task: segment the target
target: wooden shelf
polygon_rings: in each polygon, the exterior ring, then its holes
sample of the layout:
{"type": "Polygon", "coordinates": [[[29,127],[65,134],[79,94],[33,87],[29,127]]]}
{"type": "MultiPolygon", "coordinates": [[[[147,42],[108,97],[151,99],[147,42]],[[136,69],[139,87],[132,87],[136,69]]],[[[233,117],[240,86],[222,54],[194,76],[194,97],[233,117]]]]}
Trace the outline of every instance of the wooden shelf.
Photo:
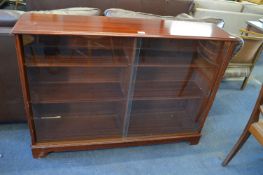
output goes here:
{"type": "Polygon", "coordinates": [[[200,105],[204,99],[201,99],[198,98],[194,99],[173,99],[153,100],[148,100],[132,101],[132,113],[139,114],[144,114],[144,112],[147,116],[150,113],[161,114],[168,113],[172,113],[176,111],[188,111],[189,115],[190,113],[194,113],[199,110],[200,110],[200,105]]]}
{"type": "Polygon", "coordinates": [[[201,98],[207,95],[199,88],[195,82],[191,81],[186,82],[184,81],[164,82],[153,81],[149,81],[141,82],[140,80],[140,82],[136,82],[135,86],[134,95],[134,100],[152,100],[173,99],[180,99],[197,98],[201,98]]]}
{"type": "Polygon", "coordinates": [[[167,46],[168,47],[164,46],[160,46],[150,47],[146,47],[142,46],[140,49],[142,50],[140,51],[151,52],[157,52],[155,51],[164,52],[186,52],[190,53],[195,51],[194,48],[188,47],[181,47],[181,49],[179,45],[179,47],[173,46],[175,47],[167,46]]]}
{"type": "MultiPolygon", "coordinates": [[[[129,50],[133,50],[134,48],[124,45],[116,45],[111,43],[108,45],[104,44],[100,44],[99,42],[96,44],[92,44],[84,43],[83,45],[80,43],[65,43],[64,45],[61,43],[57,44],[51,43],[53,44],[39,43],[33,43],[29,45],[25,45],[25,49],[32,50],[47,50],[51,49],[64,50],[68,50],[75,51],[73,50],[92,51],[100,50],[109,51],[116,51],[129,50]]],[[[124,43],[122,44],[126,44],[128,43],[124,43]]]]}
{"type": "MultiPolygon", "coordinates": [[[[101,101],[119,101],[124,100],[124,94],[123,94],[119,83],[106,83],[102,82],[100,83],[95,82],[93,83],[76,83],[72,84],[62,83],[42,83],[32,84],[31,103],[65,103],[78,102],[101,101]]],[[[134,100],[152,100],[173,99],[202,98],[207,95],[199,88],[195,82],[189,81],[190,82],[184,81],[137,81],[135,86],[134,95],[134,100]],[[182,88],[185,83],[186,87],[182,88]]]]}
{"type": "Polygon", "coordinates": [[[125,70],[125,68],[109,68],[111,67],[106,68],[102,68],[98,67],[99,68],[93,68],[91,67],[87,69],[88,68],[76,67],[42,67],[30,67],[27,72],[30,82],[35,83],[46,83],[63,84],[70,83],[68,84],[75,83],[108,83],[120,83],[122,77],[124,76],[123,73],[125,70]]]}
{"type": "Polygon", "coordinates": [[[197,41],[189,40],[182,40],[164,39],[157,38],[155,39],[144,39],[142,45],[142,50],[149,51],[159,51],[172,52],[170,51],[177,52],[194,52],[195,50],[194,46],[195,46],[197,41]]]}
{"type": "Polygon", "coordinates": [[[190,52],[179,52],[173,51],[169,52],[159,51],[154,50],[156,51],[141,51],[140,56],[141,56],[139,61],[138,66],[171,66],[186,65],[190,65],[192,61],[193,57],[193,54],[190,52]]]}
{"type": "Polygon", "coordinates": [[[121,112],[121,108],[122,108],[124,104],[122,101],[118,101],[114,102],[110,101],[111,102],[79,102],[65,103],[37,104],[33,104],[32,107],[35,119],[42,119],[40,118],[47,119],[51,118],[50,119],[59,117],[64,118],[78,117],[97,116],[104,116],[111,115],[115,114],[119,116],[121,112]]]}
{"type": "Polygon", "coordinates": [[[154,51],[152,52],[147,52],[147,54],[142,53],[141,56],[140,60],[138,64],[138,67],[183,67],[188,68],[186,67],[192,68],[199,67],[206,68],[213,67],[217,67],[217,65],[215,62],[211,62],[211,60],[204,59],[204,57],[198,55],[197,57],[192,53],[186,53],[176,52],[174,51],[169,53],[165,52],[158,52],[154,51]]]}
{"type": "Polygon", "coordinates": [[[31,84],[31,102],[34,103],[65,103],[80,102],[99,101],[103,102],[104,101],[119,101],[124,100],[124,94],[122,94],[122,92],[120,84],[116,83],[111,83],[89,84],[76,84],[78,83],[72,84],[61,84],[63,83],[55,84],[51,84],[39,83],[37,84],[31,84]]]}
{"type": "Polygon", "coordinates": [[[122,129],[120,125],[118,120],[119,116],[113,114],[111,115],[82,116],[76,117],[76,116],[51,119],[34,119],[35,126],[36,130],[36,134],[38,142],[58,141],[62,141],[79,140],[87,139],[92,140],[90,139],[107,138],[120,138],[122,135],[122,129]]]}
{"type": "Polygon", "coordinates": [[[27,35],[24,39],[24,41],[30,40],[32,42],[26,43],[28,42],[23,42],[25,43],[24,47],[28,49],[33,49],[37,48],[41,49],[48,48],[61,48],[68,49],[77,48],[82,49],[80,48],[87,49],[97,49],[114,50],[133,49],[133,45],[134,39],[130,38],[105,37],[99,36],[60,36],[52,35],[54,36],[46,35],[27,35]]]}
{"type": "Polygon", "coordinates": [[[24,64],[28,67],[127,67],[128,65],[128,59],[123,56],[123,57],[106,56],[100,57],[88,57],[82,56],[84,57],[79,57],[71,56],[73,57],[53,56],[37,56],[33,57],[30,57],[26,58],[26,63],[24,64]]]}
{"type": "Polygon", "coordinates": [[[131,118],[128,137],[131,136],[157,135],[162,135],[174,133],[188,133],[195,132],[199,125],[199,123],[194,122],[194,117],[186,111],[173,111],[175,112],[159,113],[133,113],[131,114],[131,118]]]}

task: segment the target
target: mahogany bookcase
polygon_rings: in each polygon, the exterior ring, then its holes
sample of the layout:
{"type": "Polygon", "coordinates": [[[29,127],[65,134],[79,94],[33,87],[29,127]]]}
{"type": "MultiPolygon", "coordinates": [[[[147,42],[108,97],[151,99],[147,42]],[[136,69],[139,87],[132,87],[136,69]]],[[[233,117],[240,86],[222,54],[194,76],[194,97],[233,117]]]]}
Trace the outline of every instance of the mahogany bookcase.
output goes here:
{"type": "Polygon", "coordinates": [[[31,135],[33,157],[37,158],[45,156],[51,152],[82,150],[171,142],[180,141],[188,141],[192,144],[197,144],[200,138],[203,125],[213,102],[221,80],[238,40],[212,24],[180,21],[150,20],[138,19],[99,17],[67,16],[35,14],[25,14],[19,20],[12,31],[16,37],[16,42],[20,75],[26,112],[31,135]]]}

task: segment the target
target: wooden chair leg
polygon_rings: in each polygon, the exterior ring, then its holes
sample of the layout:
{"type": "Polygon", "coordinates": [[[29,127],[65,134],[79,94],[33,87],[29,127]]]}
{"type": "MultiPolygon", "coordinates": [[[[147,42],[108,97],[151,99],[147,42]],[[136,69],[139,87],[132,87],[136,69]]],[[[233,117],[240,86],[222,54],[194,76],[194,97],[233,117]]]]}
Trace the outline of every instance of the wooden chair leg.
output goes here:
{"type": "Polygon", "coordinates": [[[257,122],[259,119],[260,112],[260,108],[263,103],[263,86],[262,84],[261,89],[252,113],[248,121],[244,130],[239,139],[227,156],[223,162],[222,161],[222,166],[226,166],[232,159],[241,148],[245,142],[249,137],[251,135],[249,131],[249,129],[252,123],[257,122]]]}
{"type": "Polygon", "coordinates": [[[246,86],[248,82],[249,78],[250,77],[245,77],[245,78],[240,89],[243,90],[244,90],[244,89],[246,86]]]}
{"type": "Polygon", "coordinates": [[[222,164],[222,166],[224,166],[228,165],[228,164],[236,154],[242,147],[251,134],[249,133],[248,129],[245,129],[244,131],[237,142],[229,153],[225,159],[222,164]]]}

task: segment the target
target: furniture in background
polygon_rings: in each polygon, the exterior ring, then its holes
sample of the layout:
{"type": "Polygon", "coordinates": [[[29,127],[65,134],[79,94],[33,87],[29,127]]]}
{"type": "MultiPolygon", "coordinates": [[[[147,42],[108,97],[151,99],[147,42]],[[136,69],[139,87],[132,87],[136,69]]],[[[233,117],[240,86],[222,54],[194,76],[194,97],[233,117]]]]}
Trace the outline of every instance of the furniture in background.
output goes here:
{"type": "Polygon", "coordinates": [[[32,150],[34,158],[43,157],[50,152],[91,149],[181,141],[188,141],[192,144],[197,144],[201,135],[201,131],[218,89],[220,82],[228,63],[239,40],[212,24],[180,21],[173,21],[99,17],[81,17],[35,14],[24,14],[13,29],[16,38],[19,66],[24,99],[32,140],[32,150]],[[194,26],[195,30],[187,30],[194,26]]]}
{"type": "Polygon", "coordinates": [[[263,86],[262,86],[256,103],[255,105],[252,113],[244,130],[239,139],[227,156],[223,162],[222,165],[224,166],[228,165],[228,164],[236,154],[241,148],[247,140],[251,134],[255,137],[258,142],[263,146],[263,120],[258,118],[260,118],[260,112],[263,116],[263,86]]]}
{"type": "Polygon", "coordinates": [[[260,21],[248,21],[247,24],[247,30],[252,31],[254,32],[263,34],[263,20],[262,22],[260,21]]]}
{"type": "Polygon", "coordinates": [[[226,78],[239,78],[244,77],[243,84],[242,82],[241,90],[243,90],[246,86],[249,80],[252,71],[257,61],[260,57],[263,47],[263,35],[255,32],[249,31],[243,29],[242,31],[241,29],[241,38],[243,39],[244,43],[243,47],[239,50],[239,51],[231,60],[228,66],[224,76],[226,78]]]}
{"type": "Polygon", "coordinates": [[[167,16],[176,16],[181,13],[192,14],[196,18],[214,18],[223,19],[225,23],[224,29],[228,32],[235,34],[239,34],[239,30],[246,27],[246,22],[252,20],[257,20],[263,17],[263,5],[254,5],[250,3],[244,2],[239,3],[237,2],[226,1],[220,0],[221,1],[209,0],[162,0],[158,1],[146,0],[100,0],[95,1],[85,0],[46,0],[42,1],[36,0],[27,0],[27,6],[28,10],[45,10],[58,9],[72,7],[93,7],[101,9],[101,11],[111,8],[119,8],[139,12],[150,13],[158,15],[167,16]]]}
{"type": "MultiPolygon", "coordinates": [[[[26,5],[25,5],[26,3],[19,0],[0,0],[0,10],[20,10],[25,11],[26,9],[25,10],[26,5]]],[[[24,1],[26,0],[22,0],[24,1]]]]}
{"type": "Polygon", "coordinates": [[[104,11],[104,15],[108,17],[129,18],[133,18],[152,19],[160,19],[167,20],[182,21],[199,22],[197,23],[203,22],[216,24],[218,27],[223,28],[224,24],[224,21],[221,19],[211,18],[207,18],[197,19],[187,14],[183,13],[176,16],[165,16],[148,13],[139,12],[128,10],[121,9],[117,8],[111,8],[104,11]]]}
{"type": "Polygon", "coordinates": [[[223,29],[232,34],[236,34],[238,35],[240,34],[239,30],[242,28],[246,28],[247,24],[247,21],[256,21],[261,18],[263,17],[263,5],[254,5],[250,3],[242,2],[225,1],[221,0],[195,0],[195,9],[193,15],[196,18],[209,18],[207,17],[219,18],[223,19],[225,23],[224,27],[225,28],[223,29]]]}
{"type": "Polygon", "coordinates": [[[0,0],[0,7],[4,6],[5,4],[6,2],[7,4],[7,0],[0,0]]]}
{"type": "Polygon", "coordinates": [[[186,13],[188,14],[193,11],[194,5],[194,0],[153,0],[155,1],[149,0],[95,0],[73,0],[75,1],[69,0],[45,0],[41,1],[37,0],[27,0],[27,6],[29,11],[36,10],[45,10],[60,9],[72,7],[90,7],[99,8],[102,12],[110,8],[119,8],[129,10],[155,14],[160,15],[175,16],[182,13],[186,13]]]}
{"type": "Polygon", "coordinates": [[[25,116],[23,100],[21,88],[19,81],[19,77],[15,45],[15,39],[13,34],[11,34],[11,30],[16,21],[22,13],[18,13],[6,14],[10,11],[0,11],[0,56],[1,60],[0,69],[0,97],[1,101],[0,106],[0,123],[19,122],[25,122],[26,120],[25,116]]]}
{"type": "Polygon", "coordinates": [[[246,0],[246,1],[257,4],[263,4],[263,0],[246,0]]]}
{"type": "Polygon", "coordinates": [[[15,9],[17,10],[19,5],[25,5],[25,0],[15,0],[15,9]]]}

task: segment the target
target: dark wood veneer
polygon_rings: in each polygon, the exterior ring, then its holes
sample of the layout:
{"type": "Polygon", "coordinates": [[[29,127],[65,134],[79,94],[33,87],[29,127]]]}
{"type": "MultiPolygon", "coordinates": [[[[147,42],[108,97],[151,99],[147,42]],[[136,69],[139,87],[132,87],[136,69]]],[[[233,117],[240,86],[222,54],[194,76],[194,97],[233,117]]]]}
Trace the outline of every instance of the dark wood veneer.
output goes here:
{"type": "Polygon", "coordinates": [[[161,20],[157,19],[133,19],[97,16],[87,17],[89,16],[79,16],[57,15],[48,15],[29,13],[27,13],[22,16],[13,29],[12,33],[17,34],[29,34],[52,35],[73,35],[82,36],[80,35],[88,36],[112,36],[143,37],[150,38],[148,37],[163,38],[190,39],[198,39],[232,41],[236,41],[236,38],[230,35],[213,24],[207,23],[200,23],[184,21],[161,20]]]}
{"type": "Polygon", "coordinates": [[[42,157],[53,152],[94,149],[160,143],[165,143],[177,141],[188,141],[192,144],[197,144],[201,136],[201,131],[216,94],[225,69],[232,55],[237,39],[211,24],[179,21],[132,19],[51,15],[24,14],[12,31],[16,36],[16,41],[20,74],[25,105],[32,141],[32,151],[35,158],[42,157]]]}

